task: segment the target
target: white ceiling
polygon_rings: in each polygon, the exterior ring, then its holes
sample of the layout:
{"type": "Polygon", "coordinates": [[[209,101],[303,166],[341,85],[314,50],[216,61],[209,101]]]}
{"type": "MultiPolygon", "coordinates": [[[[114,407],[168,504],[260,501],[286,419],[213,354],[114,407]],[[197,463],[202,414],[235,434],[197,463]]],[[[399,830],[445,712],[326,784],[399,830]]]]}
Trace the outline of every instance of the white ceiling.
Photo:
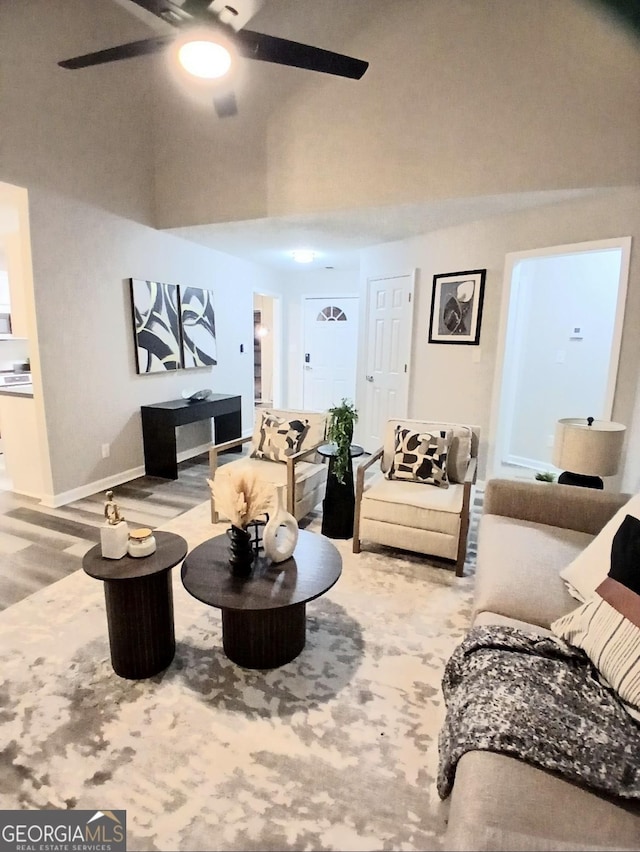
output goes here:
{"type": "Polygon", "coordinates": [[[276,270],[333,268],[340,269],[354,269],[358,267],[360,249],[421,235],[439,229],[472,222],[486,218],[562,202],[592,194],[596,189],[542,191],[428,202],[364,209],[173,228],[167,231],[180,237],[276,270]],[[311,263],[302,266],[291,259],[290,252],[298,247],[317,251],[317,258],[311,263]]]}

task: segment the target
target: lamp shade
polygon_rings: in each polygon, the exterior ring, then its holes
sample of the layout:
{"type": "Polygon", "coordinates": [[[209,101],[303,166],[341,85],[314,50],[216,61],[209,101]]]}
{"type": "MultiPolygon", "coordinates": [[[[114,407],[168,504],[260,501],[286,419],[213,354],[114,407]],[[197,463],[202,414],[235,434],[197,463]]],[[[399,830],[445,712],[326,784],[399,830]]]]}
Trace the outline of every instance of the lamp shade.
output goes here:
{"type": "Polygon", "coordinates": [[[610,421],[601,421],[592,419],[565,418],[557,421],[555,435],[553,454],[553,466],[575,473],[590,476],[611,476],[617,473],[626,427],[622,424],[610,421]]]}

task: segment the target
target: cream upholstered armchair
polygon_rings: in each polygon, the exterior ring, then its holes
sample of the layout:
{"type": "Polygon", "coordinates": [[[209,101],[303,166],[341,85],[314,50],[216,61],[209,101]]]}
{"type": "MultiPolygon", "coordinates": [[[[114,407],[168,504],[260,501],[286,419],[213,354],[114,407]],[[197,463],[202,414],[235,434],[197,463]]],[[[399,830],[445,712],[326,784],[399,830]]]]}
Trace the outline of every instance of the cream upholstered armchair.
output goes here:
{"type": "Polygon", "coordinates": [[[384,445],[357,469],[353,551],[360,552],[362,542],[367,541],[435,556],[455,562],[456,576],[462,576],[466,552],[472,486],[475,482],[480,429],[475,426],[436,422],[394,419],[387,422],[384,445]],[[379,460],[381,471],[365,484],[365,472],[379,460]]]}
{"type": "MultiPolygon", "coordinates": [[[[242,465],[248,468],[260,478],[276,485],[285,485],[286,504],[288,511],[301,521],[322,499],[326,482],[327,468],[315,451],[324,441],[328,415],[324,413],[275,409],[258,409],[256,413],[253,435],[214,445],[209,451],[211,479],[228,475],[242,465]],[[251,444],[250,456],[219,465],[218,453],[238,447],[250,440],[251,444]]],[[[211,499],[211,523],[218,522],[218,514],[212,494],[211,499]]]]}

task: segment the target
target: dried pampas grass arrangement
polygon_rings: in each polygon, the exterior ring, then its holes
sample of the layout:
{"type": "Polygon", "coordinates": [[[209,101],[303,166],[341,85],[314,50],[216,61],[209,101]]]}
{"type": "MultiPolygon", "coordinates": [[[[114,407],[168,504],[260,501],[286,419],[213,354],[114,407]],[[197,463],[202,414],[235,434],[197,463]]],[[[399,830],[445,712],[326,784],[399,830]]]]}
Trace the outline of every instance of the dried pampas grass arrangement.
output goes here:
{"type": "Polygon", "coordinates": [[[228,517],[232,525],[243,529],[251,522],[255,520],[267,511],[273,502],[274,492],[272,484],[260,480],[248,469],[237,468],[227,474],[219,475],[213,480],[207,480],[216,505],[216,509],[228,517]]]}

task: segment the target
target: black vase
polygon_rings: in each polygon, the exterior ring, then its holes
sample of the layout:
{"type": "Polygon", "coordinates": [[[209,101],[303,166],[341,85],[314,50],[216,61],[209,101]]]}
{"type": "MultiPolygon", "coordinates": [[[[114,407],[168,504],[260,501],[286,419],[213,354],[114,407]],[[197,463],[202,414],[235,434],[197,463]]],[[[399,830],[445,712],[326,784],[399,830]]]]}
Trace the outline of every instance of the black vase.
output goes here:
{"type": "Polygon", "coordinates": [[[250,574],[254,556],[252,545],[250,532],[234,525],[232,525],[227,531],[230,541],[230,558],[229,560],[231,573],[235,576],[245,577],[250,574]]]}

